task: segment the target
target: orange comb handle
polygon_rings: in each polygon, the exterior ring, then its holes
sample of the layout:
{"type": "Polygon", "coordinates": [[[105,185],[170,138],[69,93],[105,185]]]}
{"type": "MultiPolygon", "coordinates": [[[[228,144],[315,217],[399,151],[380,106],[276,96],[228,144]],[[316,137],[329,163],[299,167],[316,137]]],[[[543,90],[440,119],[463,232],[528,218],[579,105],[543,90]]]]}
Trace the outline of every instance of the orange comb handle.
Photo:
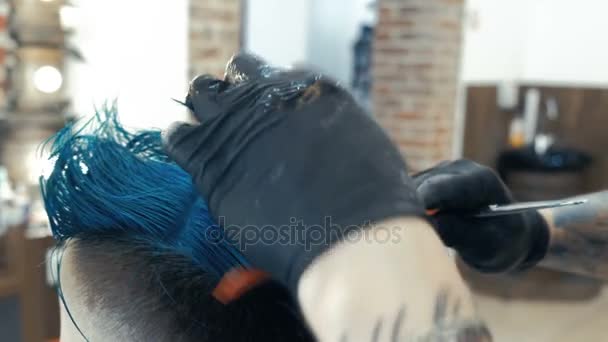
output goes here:
{"type": "Polygon", "coordinates": [[[268,274],[260,270],[250,269],[238,268],[230,271],[224,275],[214,290],[212,294],[217,300],[224,304],[227,304],[237,299],[254,287],[265,281],[269,278],[268,274]]]}
{"type": "Polygon", "coordinates": [[[426,215],[428,216],[432,216],[436,215],[439,211],[439,209],[427,209],[426,211],[426,215]]]}

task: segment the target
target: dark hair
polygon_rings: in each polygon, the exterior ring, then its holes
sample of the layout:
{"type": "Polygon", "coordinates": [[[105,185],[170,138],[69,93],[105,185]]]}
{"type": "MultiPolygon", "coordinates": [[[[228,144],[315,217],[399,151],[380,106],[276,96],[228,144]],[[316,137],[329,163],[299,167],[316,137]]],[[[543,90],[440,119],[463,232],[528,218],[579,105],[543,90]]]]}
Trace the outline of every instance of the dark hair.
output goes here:
{"type": "MultiPolygon", "coordinates": [[[[117,118],[115,106],[106,106],[80,128],[75,124],[68,125],[49,142],[53,169],[49,176],[41,178],[42,193],[54,237],[60,245],[71,239],[75,266],[83,285],[82,293],[90,305],[99,305],[108,310],[133,332],[132,339],[150,341],[311,341],[312,337],[306,328],[293,300],[283,287],[273,282],[264,283],[230,304],[224,305],[211,296],[212,290],[225,273],[235,267],[249,267],[244,257],[223,235],[223,231],[210,217],[205,203],[197,193],[188,174],[168,159],[162,148],[160,131],[149,130],[131,133],[122,127],[117,118]]],[[[78,317],[71,317],[78,328],[78,317]]]]}

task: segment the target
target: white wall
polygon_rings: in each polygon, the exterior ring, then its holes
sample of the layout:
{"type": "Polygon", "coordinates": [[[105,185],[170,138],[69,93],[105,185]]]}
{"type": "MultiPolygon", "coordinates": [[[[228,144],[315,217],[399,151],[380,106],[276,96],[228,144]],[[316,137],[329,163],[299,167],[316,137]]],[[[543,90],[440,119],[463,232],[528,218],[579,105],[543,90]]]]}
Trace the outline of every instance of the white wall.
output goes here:
{"type": "Polygon", "coordinates": [[[363,23],[368,23],[373,21],[369,14],[368,5],[371,0],[312,0],[312,10],[309,41],[308,62],[321,71],[348,85],[352,81],[353,63],[353,46],[360,33],[360,28],[363,23]]]}
{"type": "Polygon", "coordinates": [[[524,10],[528,2],[536,0],[468,0],[467,7],[467,20],[465,24],[465,36],[464,34],[462,76],[465,81],[485,82],[506,79],[516,79],[522,77],[525,64],[523,50],[525,46],[525,39],[528,28],[528,18],[529,13],[524,10]]]}
{"type": "Polygon", "coordinates": [[[574,83],[608,85],[608,22],[607,18],[608,10],[608,1],[602,0],[535,0],[535,8],[534,19],[527,41],[525,79],[552,82],[568,81],[574,83]]]}
{"type": "Polygon", "coordinates": [[[188,84],[187,74],[188,0],[110,0],[96,1],[82,0],[77,2],[79,10],[79,21],[73,41],[87,59],[86,64],[70,63],[69,90],[74,98],[74,107],[78,114],[91,114],[94,104],[100,105],[104,100],[117,98],[123,122],[129,126],[146,127],[164,127],[172,121],[186,119],[186,112],[170,98],[182,99],[185,94],[188,84]]]}
{"type": "Polygon", "coordinates": [[[308,38],[309,32],[310,6],[311,0],[248,0],[246,5],[245,36],[245,49],[264,58],[270,63],[286,67],[306,62],[308,53],[308,38]]]}
{"type": "Polygon", "coordinates": [[[347,84],[351,82],[353,50],[353,45],[359,33],[360,24],[374,20],[368,8],[370,0],[248,0],[247,5],[246,31],[245,48],[265,58],[271,63],[284,66],[303,65],[311,66],[347,84]]]}
{"type": "Polygon", "coordinates": [[[608,10],[608,1],[596,0],[468,0],[468,16],[465,34],[462,77],[465,82],[495,82],[505,80],[515,80],[551,83],[571,83],[603,86],[608,85],[608,68],[606,64],[608,57],[608,21],[604,18],[608,10]]]}

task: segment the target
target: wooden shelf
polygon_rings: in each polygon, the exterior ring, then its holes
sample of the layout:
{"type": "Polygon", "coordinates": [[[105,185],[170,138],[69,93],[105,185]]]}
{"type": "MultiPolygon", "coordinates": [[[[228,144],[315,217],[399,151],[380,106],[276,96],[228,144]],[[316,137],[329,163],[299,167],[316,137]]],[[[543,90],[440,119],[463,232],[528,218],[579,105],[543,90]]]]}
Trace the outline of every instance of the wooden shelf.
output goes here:
{"type": "Polygon", "coordinates": [[[3,256],[6,260],[5,265],[0,271],[0,297],[15,297],[19,298],[22,342],[45,342],[50,337],[59,336],[59,312],[58,299],[55,290],[47,285],[46,278],[46,269],[43,265],[46,257],[46,251],[54,244],[51,237],[35,238],[26,238],[26,227],[18,227],[10,230],[0,238],[3,256]]]}
{"type": "Polygon", "coordinates": [[[17,296],[20,294],[19,289],[19,279],[15,276],[10,275],[6,274],[7,275],[0,275],[0,297],[8,297],[17,296]]]}
{"type": "Polygon", "coordinates": [[[14,126],[24,126],[24,125],[36,127],[62,127],[69,120],[63,115],[59,115],[55,113],[25,113],[16,115],[14,114],[0,113],[0,124],[14,126]]]}

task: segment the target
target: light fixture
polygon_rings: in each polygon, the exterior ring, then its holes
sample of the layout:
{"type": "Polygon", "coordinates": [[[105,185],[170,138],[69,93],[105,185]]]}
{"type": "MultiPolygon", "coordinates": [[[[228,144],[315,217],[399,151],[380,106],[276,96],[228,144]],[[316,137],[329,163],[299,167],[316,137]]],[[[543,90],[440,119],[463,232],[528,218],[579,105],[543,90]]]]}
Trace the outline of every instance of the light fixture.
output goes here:
{"type": "Polygon", "coordinates": [[[60,21],[63,29],[68,30],[75,30],[81,23],[81,16],[80,11],[78,8],[71,6],[65,5],[60,8],[60,21]]]}
{"type": "Polygon", "coordinates": [[[61,87],[63,82],[63,78],[61,73],[58,69],[54,67],[49,65],[45,65],[37,69],[34,73],[34,84],[36,88],[40,91],[44,93],[51,94],[57,92],[61,87]]]}

